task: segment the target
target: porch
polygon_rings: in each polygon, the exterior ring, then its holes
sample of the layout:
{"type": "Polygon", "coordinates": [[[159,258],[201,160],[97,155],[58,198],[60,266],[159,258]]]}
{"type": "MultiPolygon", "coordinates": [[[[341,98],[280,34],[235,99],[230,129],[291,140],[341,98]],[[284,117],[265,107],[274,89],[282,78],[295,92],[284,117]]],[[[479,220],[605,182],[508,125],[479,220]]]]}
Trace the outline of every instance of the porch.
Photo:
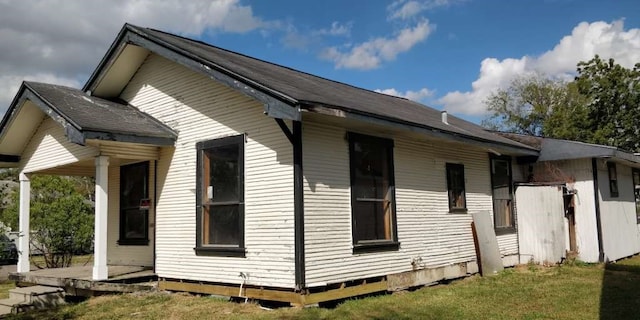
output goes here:
{"type": "Polygon", "coordinates": [[[19,273],[20,272],[11,273],[9,279],[15,281],[20,286],[26,286],[39,285],[63,288],[67,294],[79,296],[91,296],[106,293],[119,293],[157,290],[157,278],[155,273],[148,267],[125,266],[111,265],[108,268],[108,278],[104,280],[93,280],[93,266],[75,266],[64,268],[43,269],[19,273]]]}
{"type": "Polygon", "coordinates": [[[163,147],[172,148],[177,137],[173,131],[156,120],[129,105],[97,98],[75,89],[38,83],[24,82],[0,126],[0,167],[12,167],[20,169],[20,177],[18,259],[17,274],[12,277],[21,282],[100,291],[105,283],[139,277],[138,272],[147,271],[151,276],[155,260],[155,236],[156,168],[155,164],[163,147]],[[71,176],[89,176],[95,178],[95,195],[88,201],[94,204],[94,266],[32,271],[30,262],[31,208],[32,197],[31,176],[40,174],[71,176]]]}

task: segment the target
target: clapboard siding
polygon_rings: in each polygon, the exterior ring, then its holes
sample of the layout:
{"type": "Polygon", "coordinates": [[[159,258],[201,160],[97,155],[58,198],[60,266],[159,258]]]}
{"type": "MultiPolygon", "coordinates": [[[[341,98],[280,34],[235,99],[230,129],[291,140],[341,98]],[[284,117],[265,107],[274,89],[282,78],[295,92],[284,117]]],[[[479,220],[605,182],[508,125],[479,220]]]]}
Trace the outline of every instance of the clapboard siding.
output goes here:
{"type": "MultiPolygon", "coordinates": [[[[467,196],[467,206],[470,212],[483,212],[490,215],[492,208],[488,155],[485,151],[467,146],[463,147],[436,142],[421,141],[400,135],[386,137],[395,139],[394,155],[398,240],[402,243],[399,251],[353,254],[352,246],[348,142],[345,138],[346,129],[316,122],[303,122],[305,193],[305,243],[307,284],[311,286],[409,271],[414,260],[421,261],[420,267],[438,267],[463,262],[475,261],[475,251],[470,227],[472,219],[470,214],[449,214],[445,166],[447,162],[464,164],[467,196]]],[[[358,131],[367,134],[380,135],[375,133],[358,131]]],[[[514,251],[509,246],[506,251],[514,251]]]]}
{"type": "Polygon", "coordinates": [[[623,164],[617,162],[616,166],[619,196],[614,198],[610,196],[609,178],[606,161],[602,160],[598,160],[598,180],[603,243],[605,256],[605,261],[614,261],[640,252],[640,234],[637,223],[635,202],[634,187],[632,179],[632,168],[623,164]]]}
{"type": "MultiPolygon", "coordinates": [[[[107,250],[108,264],[113,265],[153,266],[153,227],[149,228],[149,245],[124,246],[117,243],[119,239],[120,215],[120,204],[119,200],[120,190],[120,166],[109,166],[109,173],[108,190],[109,194],[107,240],[107,250]]],[[[153,177],[154,175],[154,162],[151,161],[149,167],[149,198],[154,199],[153,177]]],[[[150,225],[154,221],[153,212],[153,206],[150,207],[149,214],[149,219],[150,225]]]]}
{"type": "Polygon", "coordinates": [[[82,146],[69,142],[61,125],[47,116],[40,125],[22,153],[22,161],[19,166],[22,172],[30,173],[74,163],[83,160],[90,159],[98,154],[98,149],[88,146],[82,146]]]}
{"type": "Polygon", "coordinates": [[[293,177],[292,158],[292,146],[273,119],[264,115],[262,104],[229,88],[156,55],[150,55],[121,94],[121,98],[166,124],[179,133],[175,148],[162,148],[158,162],[158,186],[156,256],[156,272],[161,277],[232,283],[241,283],[240,271],[248,275],[247,284],[283,287],[294,287],[293,177]],[[246,258],[196,256],[194,251],[196,231],[196,205],[195,200],[196,178],[196,142],[243,133],[247,135],[245,147],[245,232],[246,258]]]}

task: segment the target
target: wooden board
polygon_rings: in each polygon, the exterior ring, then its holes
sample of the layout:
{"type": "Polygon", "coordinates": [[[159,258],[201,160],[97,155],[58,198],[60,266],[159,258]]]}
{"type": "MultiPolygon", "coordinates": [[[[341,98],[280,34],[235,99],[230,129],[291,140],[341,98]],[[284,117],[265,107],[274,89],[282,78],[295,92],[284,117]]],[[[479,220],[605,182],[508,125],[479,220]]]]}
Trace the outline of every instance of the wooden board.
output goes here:
{"type": "Polygon", "coordinates": [[[472,212],[473,221],[474,239],[477,245],[477,257],[480,262],[480,269],[483,276],[496,274],[504,269],[502,260],[499,249],[496,235],[491,220],[491,216],[486,212],[472,212]]]}

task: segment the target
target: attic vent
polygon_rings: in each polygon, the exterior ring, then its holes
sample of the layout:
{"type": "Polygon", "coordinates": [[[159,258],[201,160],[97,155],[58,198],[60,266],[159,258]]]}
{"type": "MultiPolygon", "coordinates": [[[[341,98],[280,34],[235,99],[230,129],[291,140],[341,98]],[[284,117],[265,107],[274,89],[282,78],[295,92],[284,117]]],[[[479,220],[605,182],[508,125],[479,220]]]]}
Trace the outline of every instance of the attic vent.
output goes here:
{"type": "Polygon", "coordinates": [[[448,116],[447,111],[442,110],[441,115],[442,121],[443,123],[448,125],[449,124],[448,121],[448,116]]]}

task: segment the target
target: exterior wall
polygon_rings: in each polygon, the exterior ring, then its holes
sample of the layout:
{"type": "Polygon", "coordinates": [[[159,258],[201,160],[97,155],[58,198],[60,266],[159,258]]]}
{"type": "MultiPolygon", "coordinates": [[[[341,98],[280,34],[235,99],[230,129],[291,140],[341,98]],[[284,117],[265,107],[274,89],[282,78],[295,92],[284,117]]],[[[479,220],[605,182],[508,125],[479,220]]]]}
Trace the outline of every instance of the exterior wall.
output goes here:
{"type": "MultiPolygon", "coordinates": [[[[564,176],[564,178],[570,178],[575,183],[567,183],[568,188],[573,188],[576,192],[574,196],[575,212],[576,242],[578,250],[578,259],[587,262],[593,263],[598,262],[599,254],[595,212],[593,179],[591,159],[578,159],[580,160],[561,161],[557,161],[538,163],[534,166],[534,175],[537,177],[545,176],[549,177],[549,170],[559,170],[564,176]]],[[[556,177],[552,180],[558,180],[563,177],[556,177]]]]}
{"type": "Polygon", "coordinates": [[[95,147],[77,145],[68,141],[63,128],[51,118],[47,117],[40,125],[31,139],[26,146],[21,158],[23,159],[19,166],[21,171],[28,173],[74,163],[82,160],[91,159],[98,155],[98,151],[95,147]]]}
{"type": "Polygon", "coordinates": [[[162,148],[158,165],[158,192],[156,214],[156,272],[159,277],[241,284],[242,280],[238,273],[244,273],[249,276],[245,284],[293,288],[295,284],[294,269],[293,184],[292,146],[275,121],[263,114],[263,108],[261,104],[229,88],[156,55],[150,55],[121,94],[121,98],[168,125],[179,133],[175,148],[162,148]],[[242,133],[248,135],[245,147],[245,236],[246,258],[228,257],[196,256],[194,249],[196,241],[196,142],[242,133]]]}
{"type": "MultiPolygon", "coordinates": [[[[385,135],[394,139],[394,153],[397,229],[400,249],[396,251],[354,254],[352,246],[349,154],[345,128],[316,122],[303,122],[303,160],[305,180],[305,232],[306,280],[308,286],[317,286],[354,279],[372,277],[409,271],[422,268],[434,268],[467,262],[475,263],[475,251],[471,230],[472,214],[449,214],[445,162],[464,164],[468,212],[492,212],[489,166],[489,158],[486,150],[455,146],[449,143],[420,141],[410,137],[385,135]]],[[[498,237],[502,254],[517,254],[517,239],[515,234],[498,237]]],[[[360,129],[353,131],[380,136],[385,134],[360,129]]]]}
{"type": "Polygon", "coordinates": [[[518,238],[521,263],[532,261],[536,263],[558,263],[562,261],[568,248],[565,239],[567,232],[564,214],[564,205],[562,185],[520,185],[516,190],[518,218],[518,238]]]}
{"type": "MultiPolygon", "coordinates": [[[[145,246],[140,245],[130,246],[123,246],[118,244],[120,225],[120,204],[119,200],[120,190],[120,166],[110,164],[109,171],[108,191],[109,197],[108,209],[107,246],[108,265],[153,266],[153,252],[154,240],[153,223],[154,219],[153,206],[153,200],[149,213],[149,244],[145,246]]],[[[149,198],[154,199],[153,177],[154,175],[154,162],[151,161],[149,167],[149,198]]]]}
{"type": "Polygon", "coordinates": [[[632,178],[632,170],[630,167],[620,163],[616,163],[619,196],[615,198],[610,197],[609,179],[607,165],[604,160],[598,160],[598,181],[603,243],[605,256],[605,261],[614,261],[640,252],[640,232],[637,225],[634,190],[632,178]]]}

